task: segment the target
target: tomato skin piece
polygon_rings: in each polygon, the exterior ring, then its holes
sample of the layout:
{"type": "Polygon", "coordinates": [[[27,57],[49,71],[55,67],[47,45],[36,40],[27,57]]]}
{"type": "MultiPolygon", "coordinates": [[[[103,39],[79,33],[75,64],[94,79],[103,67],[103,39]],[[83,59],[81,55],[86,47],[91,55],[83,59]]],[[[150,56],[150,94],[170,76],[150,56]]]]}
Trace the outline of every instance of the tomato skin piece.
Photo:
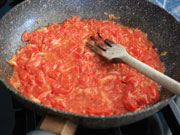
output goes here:
{"type": "Polygon", "coordinates": [[[153,86],[149,86],[149,91],[147,93],[148,98],[150,102],[154,102],[158,99],[159,95],[159,92],[156,87],[155,89],[153,86]]]}
{"type": "Polygon", "coordinates": [[[66,110],[67,108],[67,106],[65,102],[61,101],[55,101],[51,102],[51,103],[53,107],[58,109],[61,110],[66,110]]]}
{"type": "Polygon", "coordinates": [[[52,107],[52,104],[51,103],[48,99],[44,98],[46,99],[41,99],[41,103],[47,106],[52,107]]]}
{"type": "Polygon", "coordinates": [[[33,87],[37,85],[35,79],[35,77],[33,76],[28,76],[28,83],[29,83],[31,87],[33,87]]]}
{"type": "Polygon", "coordinates": [[[28,35],[27,29],[22,35],[21,38],[22,41],[25,42],[29,40],[28,35]]]}
{"type": "Polygon", "coordinates": [[[25,67],[28,72],[33,73],[38,72],[39,69],[41,65],[41,57],[39,56],[33,56],[35,57],[31,57],[31,59],[27,62],[25,63],[25,67]]]}
{"type": "Polygon", "coordinates": [[[26,63],[28,62],[29,58],[27,57],[18,57],[16,61],[17,65],[18,65],[17,69],[18,69],[18,72],[21,72],[19,70],[24,69],[25,69],[26,63]]]}
{"type": "Polygon", "coordinates": [[[125,107],[128,111],[132,111],[131,112],[136,110],[138,106],[136,99],[132,97],[127,94],[128,95],[125,95],[123,99],[123,103],[125,107]]]}
{"type": "Polygon", "coordinates": [[[84,74],[79,77],[79,82],[78,80],[80,87],[84,88],[91,87],[93,83],[93,79],[91,75],[90,77],[88,74],[84,74]]]}
{"type": "Polygon", "coordinates": [[[84,58],[79,54],[80,53],[75,52],[73,52],[74,56],[80,59],[84,58]]]}
{"type": "Polygon", "coordinates": [[[25,51],[26,55],[30,56],[34,53],[40,52],[39,51],[39,49],[37,45],[31,44],[29,45],[28,45],[25,51]]]}
{"type": "Polygon", "coordinates": [[[42,85],[46,83],[45,75],[44,74],[42,71],[39,71],[35,79],[37,84],[42,85]]]}
{"type": "Polygon", "coordinates": [[[111,108],[101,107],[92,108],[94,107],[88,107],[86,110],[86,111],[88,114],[99,115],[109,115],[113,114],[113,110],[111,108]]]}
{"type": "Polygon", "coordinates": [[[137,103],[140,105],[146,105],[150,103],[146,94],[144,94],[140,95],[137,99],[137,103]]]}
{"type": "Polygon", "coordinates": [[[18,77],[19,75],[20,80],[27,81],[28,76],[28,72],[25,70],[20,70],[22,71],[18,72],[18,77]]]}
{"type": "Polygon", "coordinates": [[[42,38],[43,34],[41,32],[37,31],[34,31],[28,34],[29,43],[34,44],[41,44],[42,42],[42,40],[43,36],[42,38]]]}
{"type": "Polygon", "coordinates": [[[47,97],[51,92],[51,90],[47,91],[45,91],[41,93],[38,97],[38,99],[41,99],[42,101],[42,99],[47,97]]]}
{"type": "Polygon", "coordinates": [[[72,90],[72,86],[68,86],[67,84],[62,85],[57,82],[53,82],[55,83],[52,83],[51,87],[53,91],[53,93],[55,93],[57,95],[61,94],[65,95],[70,93],[72,90]]]}

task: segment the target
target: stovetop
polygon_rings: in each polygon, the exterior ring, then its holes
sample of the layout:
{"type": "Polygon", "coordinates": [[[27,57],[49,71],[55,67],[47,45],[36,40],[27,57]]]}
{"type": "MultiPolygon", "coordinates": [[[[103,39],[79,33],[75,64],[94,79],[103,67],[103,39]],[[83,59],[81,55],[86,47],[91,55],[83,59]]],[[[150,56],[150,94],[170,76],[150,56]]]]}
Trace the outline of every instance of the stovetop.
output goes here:
{"type": "MultiPolygon", "coordinates": [[[[176,108],[175,107],[175,111],[172,111],[174,100],[172,100],[170,104],[173,104],[170,106],[168,106],[163,109],[159,112],[145,119],[130,125],[116,128],[106,129],[92,129],[78,128],[76,132],[76,135],[128,135],[132,134],[145,135],[165,135],[180,134],[180,123],[178,123],[178,111],[180,111],[176,108]],[[175,115],[173,114],[177,114],[177,118],[175,115]]],[[[2,83],[0,83],[0,109],[1,107],[0,116],[0,135],[23,135],[33,130],[35,130],[39,122],[42,118],[42,117],[35,113],[23,107],[13,99],[11,97],[2,83]]],[[[180,0],[148,0],[156,4],[165,9],[174,16],[175,16],[177,20],[180,20],[180,0]]],[[[24,0],[0,0],[0,18],[10,9],[17,4],[24,0]]],[[[176,98],[177,103],[180,107],[180,99],[176,98]]]]}

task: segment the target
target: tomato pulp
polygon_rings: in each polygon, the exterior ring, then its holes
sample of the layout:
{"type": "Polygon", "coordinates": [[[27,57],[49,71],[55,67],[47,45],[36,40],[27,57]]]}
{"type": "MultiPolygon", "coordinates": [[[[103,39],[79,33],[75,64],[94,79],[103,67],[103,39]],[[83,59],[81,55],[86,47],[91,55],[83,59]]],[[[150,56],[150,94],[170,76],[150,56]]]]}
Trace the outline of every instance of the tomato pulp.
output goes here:
{"type": "Polygon", "coordinates": [[[9,62],[14,68],[13,74],[9,81],[11,85],[19,91],[24,96],[36,102],[58,109],[76,113],[92,115],[106,115],[121,114],[136,111],[144,108],[158,100],[160,86],[134,69],[127,65],[122,63],[118,64],[111,64],[103,60],[93,52],[86,47],[85,42],[91,42],[89,38],[91,36],[98,37],[97,32],[99,32],[104,39],[107,38],[126,47],[130,55],[156,69],[164,73],[164,66],[159,57],[155,49],[152,48],[152,43],[147,39],[147,35],[140,30],[132,28],[129,28],[111,21],[92,19],[85,19],[83,20],[79,17],[71,17],[61,24],[53,23],[45,27],[42,27],[34,31],[29,33],[26,30],[21,37],[22,41],[26,42],[27,46],[21,46],[20,50],[15,54],[14,54],[9,62]]]}

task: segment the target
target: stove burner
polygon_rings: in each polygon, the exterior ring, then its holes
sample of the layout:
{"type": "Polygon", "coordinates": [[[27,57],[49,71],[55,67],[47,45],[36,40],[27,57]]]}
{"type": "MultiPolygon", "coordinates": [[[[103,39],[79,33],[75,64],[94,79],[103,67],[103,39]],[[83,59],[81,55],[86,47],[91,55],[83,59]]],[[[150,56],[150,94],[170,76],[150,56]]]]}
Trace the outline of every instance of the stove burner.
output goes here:
{"type": "MultiPolygon", "coordinates": [[[[128,125],[120,127],[107,129],[90,129],[79,127],[76,132],[75,135],[130,135],[135,133],[139,135],[164,135],[164,131],[159,117],[158,114],[155,114],[145,119],[140,121],[133,124],[128,125]]],[[[42,117],[37,114],[34,112],[33,112],[21,107],[17,101],[13,101],[15,112],[15,125],[13,134],[16,135],[23,135],[29,132],[30,133],[26,135],[34,135],[32,134],[34,133],[29,131],[35,130],[39,122],[41,121],[42,117]]]]}

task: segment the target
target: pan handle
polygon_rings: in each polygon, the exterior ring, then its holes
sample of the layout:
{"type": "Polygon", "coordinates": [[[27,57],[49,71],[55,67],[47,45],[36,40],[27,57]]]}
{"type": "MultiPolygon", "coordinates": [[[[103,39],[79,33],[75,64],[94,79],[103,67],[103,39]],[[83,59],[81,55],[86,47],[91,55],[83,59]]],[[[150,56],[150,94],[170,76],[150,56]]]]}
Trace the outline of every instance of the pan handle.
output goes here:
{"type": "Polygon", "coordinates": [[[32,131],[26,134],[27,135],[74,135],[77,128],[77,125],[68,120],[58,118],[58,117],[47,115],[42,121],[39,127],[40,130],[38,130],[32,131]]]}

